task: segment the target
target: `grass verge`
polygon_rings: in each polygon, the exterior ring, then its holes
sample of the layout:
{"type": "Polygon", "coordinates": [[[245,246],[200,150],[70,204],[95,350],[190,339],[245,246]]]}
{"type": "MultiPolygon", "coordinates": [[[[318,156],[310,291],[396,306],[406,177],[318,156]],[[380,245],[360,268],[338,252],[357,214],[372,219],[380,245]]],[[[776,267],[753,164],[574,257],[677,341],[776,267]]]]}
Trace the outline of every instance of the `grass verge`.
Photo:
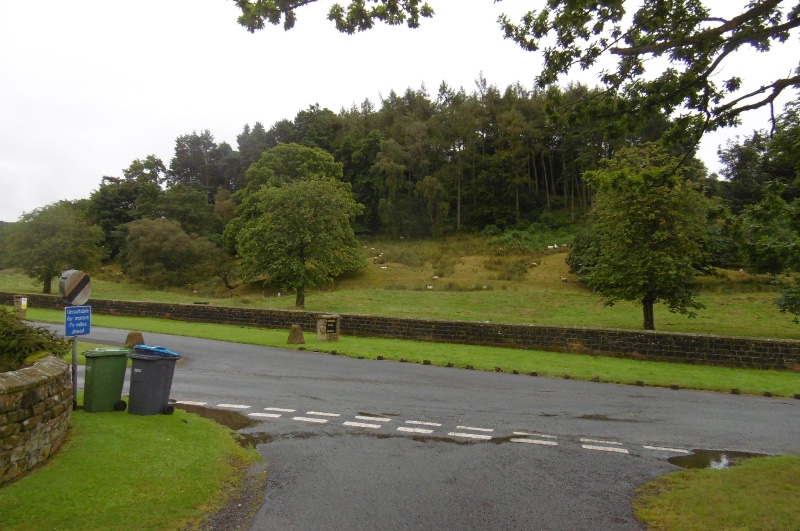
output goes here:
{"type": "MultiPolygon", "coordinates": [[[[683,388],[721,392],[737,392],[747,394],[770,394],[775,396],[792,397],[800,394],[800,373],[769,370],[741,369],[622,359],[617,358],[505,348],[419,342],[414,341],[343,336],[336,343],[318,342],[314,333],[306,333],[303,348],[368,359],[402,360],[419,363],[428,362],[432,365],[462,367],[470,366],[478,370],[512,372],[553,377],[563,377],[612,383],[683,388]]],[[[92,325],[145,332],[170,334],[283,348],[299,348],[293,345],[287,345],[288,331],[199,323],[192,323],[152,318],[137,318],[95,315],[92,325]]],[[[28,309],[28,319],[60,323],[64,315],[54,310],[28,309]]],[[[120,342],[124,341],[125,334],[121,333],[120,342]]]]}
{"type": "Polygon", "coordinates": [[[742,530],[781,530],[800,529],[800,506],[797,502],[800,497],[800,455],[754,458],[730,468],[719,470],[692,470],[678,472],[659,478],[639,489],[634,505],[635,516],[649,529],[667,531],[713,529],[742,530]]]}
{"type": "Polygon", "coordinates": [[[230,431],[209,420],[177,409],[174,415],[141,416],[118,413],[96,413],[74,412],[68,440],[55,456],[41,468],[0,490],[0,530],[52,529],[71,530],[102,529],[191,529],[197,527],[205,516],[223,506],[248,465],[260,459],[255,450],[246,450],[235,442],[230,431]]]}

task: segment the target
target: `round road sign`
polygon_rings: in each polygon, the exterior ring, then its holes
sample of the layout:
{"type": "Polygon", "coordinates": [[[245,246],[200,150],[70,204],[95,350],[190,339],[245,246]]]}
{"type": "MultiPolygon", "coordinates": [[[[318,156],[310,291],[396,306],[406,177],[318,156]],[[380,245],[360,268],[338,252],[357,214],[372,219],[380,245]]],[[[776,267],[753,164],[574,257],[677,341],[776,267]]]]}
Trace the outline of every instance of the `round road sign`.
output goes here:
{"type": "Polygon", "coordinates": [[[75,270],[69,270],[62,273],[59,284],[59,292],[64,301],[68,304],[76,306],[84,305],[89,300],[91,293],[91,287],[89,275],[83,271],[75,270]]]}

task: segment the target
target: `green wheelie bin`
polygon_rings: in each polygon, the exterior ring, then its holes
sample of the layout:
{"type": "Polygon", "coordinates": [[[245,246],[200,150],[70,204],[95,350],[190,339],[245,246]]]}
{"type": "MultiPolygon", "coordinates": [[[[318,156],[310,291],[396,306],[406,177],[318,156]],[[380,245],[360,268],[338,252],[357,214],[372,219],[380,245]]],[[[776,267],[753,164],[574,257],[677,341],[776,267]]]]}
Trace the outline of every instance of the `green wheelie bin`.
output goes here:
{"type": "Polygon", "coordinates": [[[85,351],[86,362],[84,382],[84,411],[91,412],[124,411],[128,405],[121,398],[122,391],[125,378],[128,356],[133,350],[126,348],[110,347],[92,349],[85,351]]]}

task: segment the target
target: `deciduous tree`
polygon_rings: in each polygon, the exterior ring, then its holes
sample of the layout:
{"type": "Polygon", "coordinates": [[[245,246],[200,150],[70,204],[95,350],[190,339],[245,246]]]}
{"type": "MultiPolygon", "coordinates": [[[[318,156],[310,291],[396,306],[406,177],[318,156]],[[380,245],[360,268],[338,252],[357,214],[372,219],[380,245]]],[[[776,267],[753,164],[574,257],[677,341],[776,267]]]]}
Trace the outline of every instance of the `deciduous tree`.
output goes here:
{"type": "Polygon", "coordinates": [[[303,308],[305,304],[305,288],[325,285],[345,271],[354,271],[366,266],[366,261],[359,251],[351,225],[352,220],[363,209],[353,198],[349,184],[324,176],[314,178],[295,180],[279,186],[263,186],[248,198],[248,212],[236,235],[236,248],[240,257],[243,277],[252,280],[262,280],[267,277],[270,284],[280,288],[296,290],[296,307],[303,308]]]}
{"type": "Polygon", "coordinates": [[[191,284],[205,280],[210,276],[217,274],[218,259],[226,254],[206,238],[188,234],[177,221],[166,219],[139,219],[129,224],[125,250],[126,260],[126,268],[131,277],[135,280],[159,287],[170,286],[186,287],[191,284]]]}
{"type": "Polygon", "coordinates": [[[581,244],[571,251],[569,262],[572,270],[585,283],[606,298],[608,305],[622,300],[642,303],[644,329],[654,329],[654,304],[663,301],[671,311],[692,316],[702,305],[695,299],[694,280],[706,258],[703,244],[709,201],[698,188],[683,178],[680,161],[669,155],[658,144],[647,144],[641,147],[623,148],[599,170],[587,172],[586,179],[597,192],[588,233],[580,239],[581,244]]]}
{"type": "Polygon", "coordinates": [[[12,227],[8,235],[7,248],[9,255],[7,264],[20,269],[27,275],[43,283],[43,293],[52,293],[52,280],[66,270],[73,269],[92,271],[99,263],[104,254],[100,245],[103,239],[103,231],[99,226],[90,224],[69,202],[58,202],[25,214],[12,227]]]}

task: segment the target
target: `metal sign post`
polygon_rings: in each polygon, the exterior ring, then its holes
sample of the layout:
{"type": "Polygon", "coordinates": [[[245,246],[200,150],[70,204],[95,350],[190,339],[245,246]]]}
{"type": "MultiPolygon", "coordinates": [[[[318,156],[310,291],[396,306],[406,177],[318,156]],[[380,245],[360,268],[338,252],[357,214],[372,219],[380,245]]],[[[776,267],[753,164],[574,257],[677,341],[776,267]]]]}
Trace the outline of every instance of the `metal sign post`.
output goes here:
{"type": "Polygon", "coordinates": [[[91,306],[81,306],[88,301],[91,294],[91,287],[89,275],[84,272],[76,270],[68,270],[61,274],[59,285],[59,292],[65,303],[71,305],[65,308],[65,337],[73,337],[72,362],[73,410],[77,409],[78,380],[77,375],[78,347],[78,336],[90,334],[91,328],[91,306]]]}

